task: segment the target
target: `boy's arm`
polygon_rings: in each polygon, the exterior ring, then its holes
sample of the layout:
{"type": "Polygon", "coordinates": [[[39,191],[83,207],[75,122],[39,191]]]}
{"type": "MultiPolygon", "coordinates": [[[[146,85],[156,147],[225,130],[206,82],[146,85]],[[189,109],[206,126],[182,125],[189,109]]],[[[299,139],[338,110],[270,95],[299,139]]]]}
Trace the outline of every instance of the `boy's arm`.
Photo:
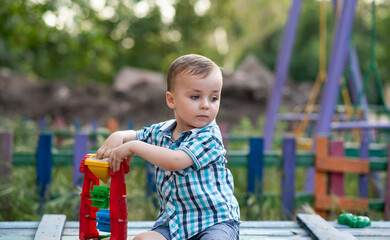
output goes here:
{"type": "Polygon", "coordinates": [[[102,146],[98,149],[97,153],[97,157],[98,159],[105,158],[109,157],[110,154],[113,149],[123,144],[136,139],[136,131],[132,130],[127,130],[125,131],[118,131],[111,134],[106,140],[102,146]]]}
{"type": "Polygon", "coordinates": [[[120,162],[125,158],[131,158],[135,154],[146,160],[152,164],[164,169],[171,171],[176,171],[181,170],[190,166],[194,164],[194,163],[190,156],[185,152],[181,150],[173,150],[153,145],[137,140],[128,142],[112,150],[109,161],[110,165],[114,172],[118,171],[120,166],[120,162]]]}

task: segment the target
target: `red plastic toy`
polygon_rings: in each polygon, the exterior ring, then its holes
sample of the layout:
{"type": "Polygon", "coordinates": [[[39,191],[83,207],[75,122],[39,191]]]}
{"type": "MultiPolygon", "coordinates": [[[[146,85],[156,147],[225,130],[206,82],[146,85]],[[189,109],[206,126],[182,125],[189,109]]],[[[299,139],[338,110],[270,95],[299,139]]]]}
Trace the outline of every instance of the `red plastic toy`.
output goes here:
{"type": "MultiPolygon", "coordinates": [[[[127,205],[127,199],[125,179],[124,175],[130,171],[129,166],[122,161],[119,171],[114,173],[110,168],[111,183],[110,184],[110,205],[109,203],[110,210],[111,232],[111,240],[127,240],[127,218],[128,214],[127,205]]],[[[96,177],[85,163],[86,160],[96,155],[93,154],[86,154],[80,164],[79,171],[84,174],[83,188],[81,194],[81,199],[79,215],[79,221],[80,225],[79,230],[79,239],[83,240],[90,239],[99,239],[99,233],[96,228],[97,224],[95,221],[97,218],[96,213],[99,209],[96,207],[91,206],[92,203],[90,191],[92,190],[94,185],[99,185],[99,178],[96,177]]]]}

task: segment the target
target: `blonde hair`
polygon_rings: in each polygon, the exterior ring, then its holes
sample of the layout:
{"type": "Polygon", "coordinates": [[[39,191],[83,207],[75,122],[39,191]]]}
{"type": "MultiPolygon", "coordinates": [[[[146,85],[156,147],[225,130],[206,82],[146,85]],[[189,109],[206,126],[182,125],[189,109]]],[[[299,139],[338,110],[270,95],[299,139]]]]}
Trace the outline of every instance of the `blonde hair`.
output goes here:
{"type": "Polygon", "coordinates": [[[172,91],[174,86],[177,75],[184,72],[188,74],[203,77],[207,77],[210,72],[215,68],[220,69],[218,65],[208,58],[200,55],[194,54],[187,54],[189,55],[184,55],[178,58],[173,62],[169,68],[167,76],[167,90],[172,91]]]}

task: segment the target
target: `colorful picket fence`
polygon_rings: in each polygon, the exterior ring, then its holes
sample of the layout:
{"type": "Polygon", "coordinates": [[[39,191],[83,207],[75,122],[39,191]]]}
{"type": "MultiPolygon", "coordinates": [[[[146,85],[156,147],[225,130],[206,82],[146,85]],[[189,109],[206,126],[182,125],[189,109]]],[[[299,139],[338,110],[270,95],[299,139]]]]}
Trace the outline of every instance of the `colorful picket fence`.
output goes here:
{"type": "MultiPolygon", "coordinates": [[[[249,138],[251,139],[228,137],[229,141],[245,141],[249,142],[249,150],[230,150],[227,155],[229,168],[234,168],[238,167],[247,168],[247,192],[248,196],[253,194],[259,197],[264,197],[268,195],[263,190],[264,178],[263,173],[265,168],[274,167],[282,169],[283,174],[280,189],[283,212],[286,217],[292,217],[296,210],[296,202],[307,202],[315,203],[312,199],[316,197],[311,193],[299,192],[295,191],[296,168],[300,167],[307,168],[313,167],[319,164],[316,159],[321,159],[320,153],[315,153],[307,151],[297,151],[295,139],[289,135],[283,139],[282,151],[264,151],[264,139],[259,137],[249,138]]],[[[36,166],[37,176],[37,185],[39,190],[39,194],[43,199],[51,180],[52,166],[74,166],[73,177],[73,181],[74,185],[78,185],[82,182],[78,169],[80,162],[84,155],[90,152],[90,139],[96,137],[96,133],[89,134],[80,132],[74,134],[74,150],[55,153],[52,152],[54,137],[63,136],[62,134],[55,135],[55,133],[41,133],[39,139],[36,153],[12,153],[13,147],[13,136],[12,132],[0,132],[0,162],[2,171],[6,174],[11,171],[11,166],[36,166]]],[[[389,172],[389,169],[387,149],[379,148],[372,146],[370,150],[367,145],[366,147],[345,148],[345,156],[360,156],[362,148],[367,149],[365,159],[368,159],[369,172],[378,171],[389,172]]],[[[385,219],[389,218],[390,195],[385,198],[368,199],[368,207],[380,211],[385,211],[385,219]]],[[[147,193],[155,192],[153,179],[149,173],[147,179],[147,193]]],[[[139,157],[135,156],[132,162],[132,166],[147,166],[146,162],[139,157]]],[[[338,180],[340,184],[340,171],[335,174],[329,174],[332,179],[339,178],[333,186],[340,186],[337,182],[338,180]]],[[[360,192],[365,192],[368,186],[367,181],[359,183],[360,192]]],[[[390,193],[389,188],[390,184],[387,184],[385,193],[390,193]]],[[[337,141],[331,141],[330,146],[335,145],[337,141]]],[[[336,196],[342,196],[342,193],[336,191],[336,196]]],[[[341,204],[337,205],[342,208],[346,207],[341,204]]],[[[334,190],[330,190],[331,194],[334,194],[334,190]]]]}

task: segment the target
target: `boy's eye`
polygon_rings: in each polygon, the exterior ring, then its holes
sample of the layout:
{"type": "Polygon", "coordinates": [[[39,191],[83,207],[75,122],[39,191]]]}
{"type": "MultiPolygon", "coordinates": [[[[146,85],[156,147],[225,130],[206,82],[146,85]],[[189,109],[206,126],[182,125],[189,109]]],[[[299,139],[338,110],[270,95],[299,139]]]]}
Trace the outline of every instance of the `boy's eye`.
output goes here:
{"type": "Polygon", "coordinates": [[[199,96],[194,95],[190,97],[191,99],[195,100],[199,99],[199,96]]]}
{"type": "Polygon", "coordinates": [[[216,101],[218,100],[218,97],[211,97],[211,101],[215,102],[216,101]]]}

